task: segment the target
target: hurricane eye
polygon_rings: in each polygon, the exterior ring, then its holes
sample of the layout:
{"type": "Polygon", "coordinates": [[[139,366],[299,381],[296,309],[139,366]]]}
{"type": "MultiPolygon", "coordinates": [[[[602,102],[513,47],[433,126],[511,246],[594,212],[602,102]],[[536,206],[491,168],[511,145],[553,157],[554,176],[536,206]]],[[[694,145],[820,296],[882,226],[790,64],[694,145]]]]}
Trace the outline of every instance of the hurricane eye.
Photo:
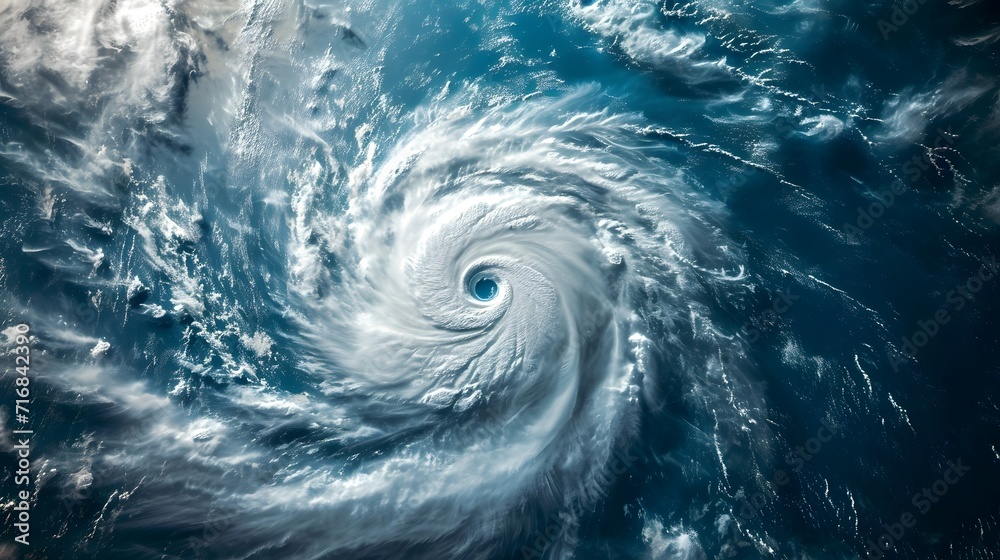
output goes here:
{"type": "Polygon", "coordinates": [[[495,298],[499,292],[499,286],[497,280],[491,276],[480,273],[473,277],[469,284],[469,289],[470,293],[476,300],[483,301],[489,301],[495,298]]]}

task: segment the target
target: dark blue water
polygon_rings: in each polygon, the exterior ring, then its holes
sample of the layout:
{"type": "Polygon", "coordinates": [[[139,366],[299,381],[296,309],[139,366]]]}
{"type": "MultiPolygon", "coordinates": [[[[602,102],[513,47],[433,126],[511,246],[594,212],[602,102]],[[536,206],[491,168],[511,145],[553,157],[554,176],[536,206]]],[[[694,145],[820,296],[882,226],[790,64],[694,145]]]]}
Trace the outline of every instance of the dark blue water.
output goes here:
{"type": "Polygon", "coordinates": [[[1000,96],[1000,12],[987,0],[731,2],[364,3],[85,1],[74,5],[41,0],[0,8],[0,266],[5,371],[0,387],[4,525],[0,558],[167,558],[990,559],[1000,550],[1000,327],[1000,96]],[[31,429],[28,479],[17,474],[19,429],[31,429]],[[18,526],[22,490],[29,492],[30,532],[18,526]],[[28,378],[28,413],[15,407],[28,378]],[[22,354],[30,354],[30,370],[16,370],[22,354]]]}
{"type": "Polygon", "coordinates": [[[481,278],[475,283],[474,290],[474,295],[479,299],[485,301],[493,299],[496,295],[498,291],[498,285],[494,280],[487,278],[481,278]]]}

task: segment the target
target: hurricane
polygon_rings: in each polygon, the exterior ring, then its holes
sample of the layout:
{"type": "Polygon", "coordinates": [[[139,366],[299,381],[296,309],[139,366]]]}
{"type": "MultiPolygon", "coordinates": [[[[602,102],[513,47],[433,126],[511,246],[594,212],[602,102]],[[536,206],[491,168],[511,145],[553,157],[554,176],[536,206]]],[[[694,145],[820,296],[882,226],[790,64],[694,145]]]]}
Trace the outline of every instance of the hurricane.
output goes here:
{"type": "Polygon", "coordinates": [[[990,558],[996,550],[998,431],[995,254],[1000,213],[995,152],[1000,124],[995,46],[999,19],[987,2],[702,1],[432,2],[237,0],[0,0],[0,263],[5,375],[0,391],[6,558],[439,559],[990,558]],[[30,369],[15,370],[15,357],[30,352],[30,369]]]}

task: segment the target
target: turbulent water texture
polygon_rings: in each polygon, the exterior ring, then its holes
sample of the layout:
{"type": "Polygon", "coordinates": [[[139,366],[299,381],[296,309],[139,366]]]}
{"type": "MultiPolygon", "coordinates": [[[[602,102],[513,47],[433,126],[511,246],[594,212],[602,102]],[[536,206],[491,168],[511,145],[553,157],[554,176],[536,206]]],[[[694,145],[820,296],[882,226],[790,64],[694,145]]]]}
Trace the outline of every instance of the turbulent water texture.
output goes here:
{"type": "Polygon", "coordinates": [[[281,0],[0,0],[0,266],[5,373],[0,388],[5,558],[560,559],[850,558],[993,559],[1000,550],[998,347],[1000,194],[997,145],[1000,138],[1000,14],[980,0],[696,2],[293,2],[281,0]],[[31,545],[15,543],[17,433],[31,427],[31,545]],[[30,422],[16,421],[14,364],[20,323],[28,325],[32,356],[30,422]]]}

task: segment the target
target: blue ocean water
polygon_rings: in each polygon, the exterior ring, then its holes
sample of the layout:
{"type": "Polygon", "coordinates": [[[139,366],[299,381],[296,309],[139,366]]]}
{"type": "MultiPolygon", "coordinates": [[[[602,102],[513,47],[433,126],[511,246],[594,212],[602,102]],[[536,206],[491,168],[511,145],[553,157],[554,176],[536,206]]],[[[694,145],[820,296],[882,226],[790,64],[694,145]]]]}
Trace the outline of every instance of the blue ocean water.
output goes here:
{"type": "Polygon", "coordinates": [[[987,0],[798,1],[327,2],[270,0],[20,0],[0,4],[0,265],[4,372],[0,386],[2,558],[561,559],[990,559],[1000,551],[999,261],[1000,13],[987,0]]]}

